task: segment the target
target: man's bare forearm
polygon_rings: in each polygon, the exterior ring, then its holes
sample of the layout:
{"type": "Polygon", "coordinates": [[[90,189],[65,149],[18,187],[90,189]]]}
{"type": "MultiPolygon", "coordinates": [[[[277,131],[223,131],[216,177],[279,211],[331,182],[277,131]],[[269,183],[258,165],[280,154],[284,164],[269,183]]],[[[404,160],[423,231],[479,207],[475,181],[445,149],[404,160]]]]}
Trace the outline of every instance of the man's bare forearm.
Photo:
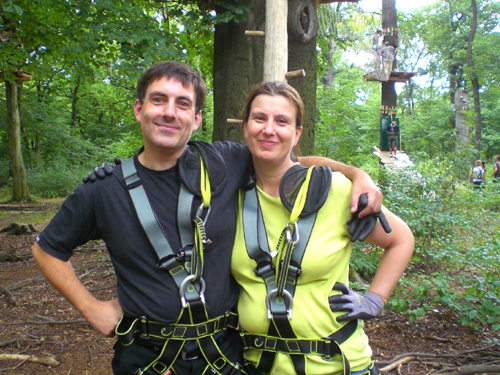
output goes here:
{"type": "Polygon", "coordinates": [[[381,210],[382,198],[381,192],[368,174],[362,170],[324,157],[310,156],[300,157],[297,160],[302,164],[309,166],[317,165],[320,166],[328,166],[334,171],[340,172],[353,182],[351,198],[351,212],[356,212],[358,207],[359,198],[361,194],[366,194],[368,197],[368,203],[366,207],[359,215],[360,218],[370,214],[376,213],[381,210]]]}

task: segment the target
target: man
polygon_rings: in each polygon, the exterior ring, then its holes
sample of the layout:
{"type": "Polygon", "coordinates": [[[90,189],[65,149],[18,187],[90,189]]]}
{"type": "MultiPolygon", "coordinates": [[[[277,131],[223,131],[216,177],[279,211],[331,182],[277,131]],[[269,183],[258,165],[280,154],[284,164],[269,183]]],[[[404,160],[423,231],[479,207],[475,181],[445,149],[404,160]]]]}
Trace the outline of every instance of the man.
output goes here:
{"type": "MultiPolygon", "coordinates": [[[[66,200],[61,209],[37,239],[32,251],[35,260],[51,284],[81,313],[91,326],[105,336],[113,336],[115,329],[119,337],[112,365],[114,374],[239,374],[241,353],[236,326],[235,314],[231,311],[235,305],[238,290],[229,270],[235,227],[238,189],[246,182],[246,171],[250,156],[246,147],[229,142],[216,142],[212,145],[187,142],[202,121],[201,112],[207,91],[200,74],[185,64],[167,61],[155,64],[142,75],[138,83],[134,112],[143,134],[144,148],[135,156],[116,168],[111,175],[95,183],[82,185],[66,200]],[[116,272],[118,300],[98,301],[79,281],[69,261],[73,249],[93,239],[104,239],[116,272]]],[[[353,187],[352,211],[356,212],[359,195],[367,192],[371,201],[359,216],[380,211],[381,195],[365,173],[332,161],[334,168],[363,183],[353,187]]]]}
{"type": "Polygon", "coordinates": [[[390,158],[396,158],[399,133],[399,127],[395,119],[393,119],[391,123],[387,126],[386,131],[388,135],[389,144],[390,158]]]}
{"type": "Polygon", "coordinates": [[[500,155],[496,155],[495,157],[495,161],[493,167],[493,174],[492,172],[493,182],[495,183],[499,183],[500,181],[500,155]]]}

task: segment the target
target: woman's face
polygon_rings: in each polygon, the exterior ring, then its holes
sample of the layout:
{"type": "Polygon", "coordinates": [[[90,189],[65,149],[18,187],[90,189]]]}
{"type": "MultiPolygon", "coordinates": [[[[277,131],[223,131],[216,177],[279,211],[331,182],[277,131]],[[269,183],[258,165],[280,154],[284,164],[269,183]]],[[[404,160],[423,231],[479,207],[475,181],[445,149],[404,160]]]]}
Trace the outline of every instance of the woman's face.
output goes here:
{"type": "Polygon", "coordinates": [[[259,160],[266,160],[272,162],[281,162],[284,160],[290,160],[290,153],[293,147],[297,144],[303,128],[296,129],[296,109],[293,103],[288,99],[281,95],[274,96],[263,94],[256,97],[251,106],[248,121],[243,124],[244,130],[244,135],[254,159],[259,160]]]}

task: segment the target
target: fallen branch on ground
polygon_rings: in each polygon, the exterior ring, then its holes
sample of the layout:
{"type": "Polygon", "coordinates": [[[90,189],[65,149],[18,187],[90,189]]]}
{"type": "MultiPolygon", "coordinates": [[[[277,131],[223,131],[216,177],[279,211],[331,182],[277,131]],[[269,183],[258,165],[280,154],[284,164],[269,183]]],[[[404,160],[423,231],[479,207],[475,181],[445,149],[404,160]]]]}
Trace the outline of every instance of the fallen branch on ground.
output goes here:
{"type": "Polygon", "coordinates": [[[10,323],[0,323],[0,326],[6,326],[27,325],[89,325],[88,321],[82,320],[74,320],[72,321],[45,321],[47,322],[31,321],[20,322],[10,323]]]}
{"type": "Polygon", "coordinates": [[[0,294],[4,294],[5,295],[7,299],[7,303],[12,306],[16,306],[16,301],[15,299],[9,291],[4,287],[0,285],[0,294]]]}
{"type": "Polygon", "coordinates": [[[0,354],[0,361],[4,360],[12,360],[25,361],[37,363],[48,366],[58,366],[60,363],[55,358],[51,357],[37,357],[28,355],[14,354],[0,354]]]}

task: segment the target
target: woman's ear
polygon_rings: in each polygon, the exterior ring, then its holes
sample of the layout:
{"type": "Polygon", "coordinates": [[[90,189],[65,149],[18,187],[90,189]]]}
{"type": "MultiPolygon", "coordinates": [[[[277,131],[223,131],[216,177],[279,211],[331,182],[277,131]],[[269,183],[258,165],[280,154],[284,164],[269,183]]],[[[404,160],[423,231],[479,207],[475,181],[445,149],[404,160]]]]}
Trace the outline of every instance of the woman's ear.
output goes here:
{"type": "Polygon", "coordinates": [[[243,136],[244,134],[245,140],[247,136],[247,121],[244,120],[242,124],[243,136]]]}
{"type": "Polygon", "coordinates": [[[294,142],[294,147],[298,144],[300,137],[302,133],[303,127],[299,127],[301,128],[296,129],[296,134],[294,142]]]}

